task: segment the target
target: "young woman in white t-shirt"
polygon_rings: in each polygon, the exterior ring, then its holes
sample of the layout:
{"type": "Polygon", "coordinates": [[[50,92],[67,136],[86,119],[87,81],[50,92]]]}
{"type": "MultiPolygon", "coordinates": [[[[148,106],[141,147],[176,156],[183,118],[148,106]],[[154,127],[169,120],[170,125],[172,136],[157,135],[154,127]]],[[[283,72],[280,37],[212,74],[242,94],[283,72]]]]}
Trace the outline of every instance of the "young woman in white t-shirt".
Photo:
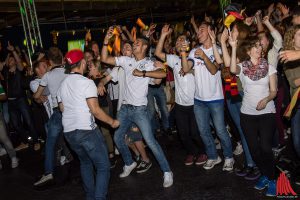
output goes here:
{"type": "Polygon", "coordinates": [[[248,37],[239,47],[238,51],[245,55],[240,64],[236,64],[237,41],[236,37],[230,36],[229,43],[232,48],[232,52],[230,70],[232,73],[238,75],[243,85],[244,95],[241,110],[241,126],[244,133],[253,159],[260,170],[262,175],[255,187],[255,189],[262,190],[267,187],[268,187],[266,194],[268,196],[276,196],[275,165],[272,152],[272,142],[276,127],[275,116],[275,106],[273,100],[276,96],[277,92],[277,80],[276,69],[268,63],[266,59],[262,58],[262,47],[258,37],[248,37]]]}

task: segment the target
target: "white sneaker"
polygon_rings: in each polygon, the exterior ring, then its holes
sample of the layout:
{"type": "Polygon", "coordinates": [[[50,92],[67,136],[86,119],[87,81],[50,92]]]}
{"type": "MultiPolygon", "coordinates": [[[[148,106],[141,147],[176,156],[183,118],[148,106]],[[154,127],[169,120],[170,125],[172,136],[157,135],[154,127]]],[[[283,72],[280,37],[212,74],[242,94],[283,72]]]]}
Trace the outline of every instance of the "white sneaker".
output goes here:
{"type": "Polygon", "coordinates": [[[226,158],[224,162],[223,169],[223,171],[232,171],[233,170],[234,160],[233,158],[226,158]]]}
{"type": "Polygon", "coordinates": [[[115,155],[120,155],[120,154],[117,148],[115,146],[115,151],[114,149],[115,155]]]}
{"type": "Polygon", "coordinates": [[[173,173],[171,172],[164,172],[164,178],[163,187],[165,188],[169,187],[173,185],[173,173]]]}
{"type": "Polygon", "coordinates": [[[17,157],[13,157],[12,159],[11,157],[11,167],[13,168],[17,168],[19,164],[19,159],[17,157]]]}
{"type": "Polygon", "coordinates": [[[0,156],[6,155],[7,153],[6,149],[4,148],[0,148],[0,156]]]}
{"type": "Polygon", "coordinates": [[[41,178],[41,179],[34,183],[34,186],[43,186],[49,184],[47,183],[52,183],[54,180],[54,178],[52,174],[47,174],[49,175],[43,175],[41,178]]]}
{"type": "Polygon", "coordinates": [[[237,142],[237,145],[233,153],[233,154],[237,156],[243,153],[243,148],[240,142],[237,142]]]}
{"type": "Polygon", "coordinates": [[[128,166],[126,164],[123,168],[123,172],[118,176],[121,178],[127,177],[131,173],[133,169],[136,169],[134,168],[138,165],[136,164],[138,163],[134,162],[132,164],[128,166]]]}
{"type": "Polygon", "coordinates": [[[204,165],[203,164],[203,168],[207,170],[211,169],[216,165],[222,162],[222,160],[218,155],[218,158],[216,159],[208,159],[204,165]]]}

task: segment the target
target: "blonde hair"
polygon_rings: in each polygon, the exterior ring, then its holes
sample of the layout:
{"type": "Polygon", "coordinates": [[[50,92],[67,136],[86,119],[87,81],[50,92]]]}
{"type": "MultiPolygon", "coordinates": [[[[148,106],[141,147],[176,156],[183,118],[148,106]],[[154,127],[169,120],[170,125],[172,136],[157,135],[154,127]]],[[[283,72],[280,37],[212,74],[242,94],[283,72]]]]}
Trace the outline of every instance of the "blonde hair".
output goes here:
{"type": "Polygon", "coordinates": [[[284,36],[283,47],[284,50],[295,50],[294,45],[294,37],[297,31],[300,30],[300,25],[297,25],[293,26],[287,30],[284,36]]]}

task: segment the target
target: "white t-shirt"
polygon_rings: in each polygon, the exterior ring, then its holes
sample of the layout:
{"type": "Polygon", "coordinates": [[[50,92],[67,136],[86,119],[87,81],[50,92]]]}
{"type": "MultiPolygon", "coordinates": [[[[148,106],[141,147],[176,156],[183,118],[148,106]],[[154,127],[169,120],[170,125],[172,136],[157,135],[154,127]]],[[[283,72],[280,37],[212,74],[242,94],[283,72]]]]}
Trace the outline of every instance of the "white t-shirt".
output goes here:
{"type": "Polygon", "coordinates": [[[121,107],[122,103],[124,100],[125,81],[125,72],[123,68],[119,67],[114,67],[110,73],[111,78],[112,76],[112,81],[114,82],[118,82],[119,88],[118,86],[118,91],[119,97],[117,109],[119,111],[121,107]]]}
{"type": "Polygon", "coordinates": [[[58,68],[54,68],[50,71],[45,74],[42,78],[39,86],[48,87],[49,91],[51,95],[53,108],[57,107],[58,106],[57,99],[57,92],[62,82],[68,75],[69,74],[65,74],[65,69],[61,67],[56,67],[58,68]]]}
{"type": "Polygon", "coordinates": [[[175,82],[175,102],[180,105],[187,106],[195,105],[194,104],[195,86],[195,82],[194,75],[190,73],[185,74],[185,76],[180,75],[179,72],[180,72],[182,68],[180,56],[168,54],[166,56],[167,65],[171,68],[173,69],[174,78],[175,82]]]}
{"type": "Polygon", "coordinates": [[[125,78],[124,97],[123,104],[128,104],[136,106],[148,105],[147,104],[148,85],[151,79],[152,78],[146,77],[139,77],[132,75],[132,74],[135,68],[141,71],[145,70],[147,71],[151,71],[155,70],[154,62],[149,59],[150,58],[145,58],[141,60],[137,61],[133,58],[125,56],[120,56],[122,57],[115,57],[116,63],[116,65],[121,67],[124,69],[125,73],[125,78]]]}
{"type": "Polygon", "coordinates": [[[62,103],[64,107],[64,110],[62,114],[62,121],[64,129],[64,132],[68,132],[76,130],[76,129],[81,130],[94,130],[97,126],[94,117],[90,111],[86,99],[91,98],[98,98],[97,91],[97,87],[93,81],[79,74],[70,74],[62,83],[58,91],[57,96],[58,102],[62,103]]]}
{"type": "MultiPolygon", "coordinates": [[[[115,100],[119,99],[119,85],[118,81],[112,81],[108,83],[108,87],[107,88],[109,96],[110,94],[110,98],[111,100],[115,100]]],[[[111,74],[113,70],[114,69],[109,68],[105,71],[109,74],[111,74]]]]}
{"type": "MultiPolygon", "coordinates": [[[[44,96],[47,96],[47,101],[43,102],[43,106],[44,106],[49,118],[50,118],[53,113],[52,107],[53,109],[52,100],[52,99],[49,91],[47,87],[46,87],[43,93],[44,96]]],[[[31,81],[30,84],[30,88],[33,93],[37,92],[38,88],[40,84],[41,80],[40,78],[36,78],[36,79],[31,81]]]]}
{"type": "Polygon", "coordinates": [[[270,113],[274,113],[276,112],[274,102],[273,100],[269,102],[266,106],[266,108],[260,111],[256,110],[256,109],[258,102],[269,95],[269,77],[273,74],[277,72],[273,65],[269,65],[268,75],[266,77],[262,78],[257,81],[253,81],[248,77],[243,74],[242,65],[241,63],[237,65],[241,68],[239,76],[240,79],[243,87],[244,93],[242,104],[241,111],[243,114],[254,115],[258,115],[270,113]]]}
{"type": "MultiPolygon", "coordinates": [[[[213,54],[213,48],[205,49],[201,44],[201,46],[192,50],[191,51],[189,55],[188,59],[194,62],[195,86],[196,84],[195,99],[202,101],[208,101],[206,102],[212,101],[225,99],[224,98],[222,86],[221,74],[220,70],[214,75],[211,74],[206,67],[204,61],[195,57],[195,51],[199,48],[201,48],[210,60],[212,63],[216,60],[213,54]]],[[[219,53],[221,53],[220,47],[219,49],[218,47],[219,53]]]]}

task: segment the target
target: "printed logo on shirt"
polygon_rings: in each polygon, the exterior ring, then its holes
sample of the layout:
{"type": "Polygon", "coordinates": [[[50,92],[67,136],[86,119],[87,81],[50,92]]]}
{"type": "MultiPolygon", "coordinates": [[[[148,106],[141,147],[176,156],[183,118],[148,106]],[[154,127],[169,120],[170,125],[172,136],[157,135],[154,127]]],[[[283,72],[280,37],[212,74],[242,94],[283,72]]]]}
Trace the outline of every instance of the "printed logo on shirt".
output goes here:
{"type": "Polygon", "coordinates": [[[290,182],[288,178],[284,172],[281,172],[281,173],[277,180],[276,190],[276,194],[277,198],[292,199],[298,199],[298,196],[292,188],[290,182]]]}

